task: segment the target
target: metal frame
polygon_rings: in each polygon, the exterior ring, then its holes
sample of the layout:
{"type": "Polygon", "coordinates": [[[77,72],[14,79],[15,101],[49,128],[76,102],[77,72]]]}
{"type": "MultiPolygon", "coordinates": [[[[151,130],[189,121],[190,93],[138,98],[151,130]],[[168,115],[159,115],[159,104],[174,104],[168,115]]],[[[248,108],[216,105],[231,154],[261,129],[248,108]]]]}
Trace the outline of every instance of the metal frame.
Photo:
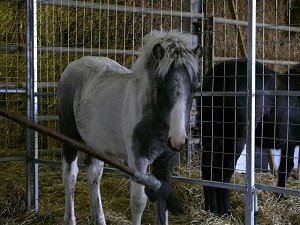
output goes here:
{"type": "MultiPolygon", "coordinates": [[[[194,34],[194,45],[198,44],[205,45],[204,30],[204,22],[205,14],[202,9],[204,3],[200,0],[186,0],[190,4],[186,4],[192,7],[185,12],[139,7],[134,7],[108,4],[90,3],[80,1],[60,0],[27,0],[27,40],[26,44],[27,68],[26,74],[27,78],[26,84],[10,85],[0,86],[0,92],[11,93],[26,93],[27,97],[27,117],[36,122],[58,120],[57,116],[40,116],[37,111],[38,107],[37,100],[39,96],[55,96],[57,93],[39,93],[38,90],[46,87],[56,87],[56,82],[49,83],[37,82],[37,58],[38,52],[68,53],[72,52],[96,55],[102,54],[131,55],[140,54],[136,51],[112,49],[74,48],[68,47],[66,48],[57,46],[53,47],[38,46],[37,41],[37,4],[54,5],[62,6],[99,9],[120,12],[129,12],[154,15],[164,15],[184,18],[187,25],[184,29],[194,34]]],[[[214,32],[216,23],[224,23],[239,26],[248,26],[248,41],[247,45],[250,50],[248,53],[248,92],[230,93],[225,94],[235,96],[239,95],[248,96],[248,105],[251,106],[255,105],[255,95],[260,94],[270,95],[274,92],[255,91],[255,60],[270,64],[290,65],[300,63],[296,61],[290,61],[263,59],[256,59],[255,55],[256,51],[256,28],[273,29],[283,31],[296,32],[300,32],[300,28],[284,26],[276,26],[269,24],[256,23],[256,0],[248,1],[248,22],[244,21],[212,17],[209,19],[212,32],[209,45],[211,48],[209,59],[211,63],[230,58],[216,57],[214,52],[215,40],[214,32]]],[[[279,192],[278,193],[300,196],[300,191],[259,184],[255,184],[254,161],[254,155],[255,151],[254,146],[255,107],[249,107],[247,112],[249,125],[248,129],[247,144],[247,174],[246,185],[240,185],[228,183],[224,183],[181,177],[173,177],[173,179],[181,182],[225,188],[244,192],[246,196],[245,200],[246,204],[245,219],[246,224],[254,224],[254,214],[256,206],[256,190],[279,192]]],[[[27,207],[38,210],[38,163],[55,165],[59,163],[53,161],[41,160],[38,157],[38,134],[31,130],[27,130],[27,165],[26,190],[27,194],[26,203],[27,207]]],[[[20,46],[0,46],[0,50],[11,51],[18,51],[24,47],[20,46]]],[[[196,93],[197,97],[208,95],[220,96],[224,96],[224,93],[206,93],[196,93]]],[[[280,94],[292,96],[300,96],[300,92],[276,92],[277,95],[280,94]]],[[[17,160],[24,160],[24,157],[5,157],[5,159],[0,158],[0,161],[17,160]]],[[[117,171],[107,168],[106,171],[117,173],[117,171]]]]}
{"type": "MultiPolygon", "coordinates": [[[[33,0],[27,0],[27,28],[26,32],[27,36],[26,45],[27,69],[26,73],[27,79],[26,83],[27,97],[27,118],[35,122],[38,122],[37,117],[37,98],[34,93],[37,93],[37,60],[37,35],[36,24],[37,22],[36,17],[37,13],[36,6],[36,2],[33,0]]],[[[38,133],[32,130],[27,128],[26,130],[27,138],[27,146],[26,181],[26,204],[27,208],[34,208],[37,212],[38,208],[38,165],[35,161],[38,157],[38,133]]]]}
{"type": "Polygon", "coordinates": [[[246,184],[247,188],[245,202],[245,222],[247,225],[251,225],[255,223],[254,218],[256,199],[255,176],[255,87],[256,69],[255,65],[256,59],[256,0],[248,1],[248,38],[247,37],[248,60],[247,64],[248,68],[247,78],[248,88],[247,87],[248,105],[247,116],[248,120],[246,150],[247,154],[246,163],[246,184]]]}

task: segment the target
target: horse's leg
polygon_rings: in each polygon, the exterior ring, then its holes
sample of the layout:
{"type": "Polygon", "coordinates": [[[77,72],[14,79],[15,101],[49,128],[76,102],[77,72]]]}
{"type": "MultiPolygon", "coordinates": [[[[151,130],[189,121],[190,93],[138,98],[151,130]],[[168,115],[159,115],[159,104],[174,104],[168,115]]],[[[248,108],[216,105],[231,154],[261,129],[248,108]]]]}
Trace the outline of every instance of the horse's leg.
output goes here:
{"type": "Polygon", "coordinates": [[[215,187],[203,186],[204,197],[205,203],[205,210],[213,213],[217,213],[216,202],[216,189],[215,187]]]}
{"type": "MultiPolygon", "coordinates": [[[[78,172],[77,157],[77,150],[68,144],[63,143],[63,167],[62,165],[63,173],[63,181],[65,192],[65,206],[64,225],[76,225],[76,219],[74,209],[74,194],[77,177],[78,172]]],[[[59,111],[60,125],[61,133],[73,139],[80,141],[81,138],[77,130],[76,123],[75,121],[71,103],[73,101],[66,101],[59,107],[59,111]],[[66,108],[66,110],[62,110],[62,108],[66,108]],[[66,104],[70,104],[69,106],[66,104]]]]}
{"type": "Polygon", "coordinates": [[[102,205],[100,191],[100,183],[103,171],[103,169],[104,163],[101,161],[91,157],[89,157],[87,161],[87,177],[89,189],[90,197],[91,205],[90,203],[91,209],[91,215],[93,223],[99,225],[104,225],[106,224],[103,210],[102,205]]]}
{"type": "MultiPolygon", "coordinates": [[[[147,203],[147,197],[144,190],[144,185],[142,185],[131,180],[130,195],[130,205],[132,216],[132,225],[141,225],[141,223],[142,215],[147,203]]],[[[130,167],[135,168],[137,172],[138,171],[144,173],[146,173],[148,165],[148,164],[147,160],[134,160],[133,157],[129,157],[129,161],[128,162],[130,167]]]]}
{"type": "Polygon", "coordinates": [[[65,206],[64,221],[64,225],[74,225],[76,224],[76,220],[74,208],[74,194],[77,177],[78,172],[77,157],[77,153],[74,160],[70,162],[68,159],[69,158],[65,156],[64,155],[62,168],[63,172],[63,181],[65,192],[65,206]]]}
{"type": "MultiPolygon", "coordinates": [[[[203,137],[202,140],[203,149],[201,159],[201,166],[202,178],[203,180],[214,181],[215,179],[213,167],[212,154],[213,156],[213,150],[216,150],[217,146],[212,147],[212,142],[213,142],[212,138],[207,137],[203,137]]],[[[216,197],[216,191],[215,187],[205,186],[203,186],[205,205],[205,210],[209,211],[213,213],[217,213],[217,211],[216,204],[217,206],[216,197]]]]}
{"type": "MultiPolygon", "coordinates": [[[[223,163],[222,164],[218,164],[215,169],[216,179],[217,181],[222,182],[229,183],[234,172],[236,162],[240,155],[243,149],[244,145],[245,144],[241,141],[232,139],[224,139],[223,146],[224,150],[223,154],[216,157],[223,157],[221,158],[223,159],[218,161],[223,163]]],[[[226,214],[229,212],[230,206],[230,202],[229,189],[221,188],[216,188],[217,214],[221,215],[226,214]]]]}
{"type": "MultiPolygon", "coordinates": [[[[289,145],[288,148],[284,147],[281,150],[281,157],[280,164],[278,170],[278,181],[277,186],[280,187],[286,187],[286,182],[294,166],[294,150],[295,146],[293,145],[289,145]]],[[[281,198],[284,196],[281,194],[277,197],[281,198]]]]}
{"type": "MultiPolygon", "coordinates": [[[[165,151],[162,155],[153,162],[152,167],[152,171],[151,173],[158,179],[167,183],[169,183],[175,166],[179,165],[179,155],[180,154],[169,151],[165,151]]],[[[158,205],[156,205],[156,224],[160,224],[160,222],[158,212],[159,212],[158,205]]],[[[146,193],[149,194],[153,194],[153,191],[152,191],[147,188],[146,189],[146,193]]],[[[166,218],[165,225],[168,225],[168,214],[166,210],[166,218]]],[[[176,204],[176,202],[171,202],[171,204],[176,204]]],[[[168,201],[167,204],[169,204],[168,201]]]]}

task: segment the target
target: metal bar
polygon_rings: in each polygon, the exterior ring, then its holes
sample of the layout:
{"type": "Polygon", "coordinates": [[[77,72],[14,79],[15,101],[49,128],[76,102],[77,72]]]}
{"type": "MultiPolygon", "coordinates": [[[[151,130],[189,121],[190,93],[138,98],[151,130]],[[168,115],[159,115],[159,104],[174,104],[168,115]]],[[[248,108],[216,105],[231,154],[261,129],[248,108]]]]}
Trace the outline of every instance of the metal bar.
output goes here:
{"type": "Polygon", "coordinates": [[[246,191],[246,187],[243,185],[234,184],[230,183],[225,183],[214,181],[209,181],[197,179],[188,178],[180,177],[173,176],[172,179],[176,181],[193,184],[205,186],[216,187],[220,188],[224,188],[234,190],[241,191],[245,192],[246,191]]]}
{"type": "Polygon", "coordinates": [[[116,161],[112,158],[103,153],[98,152],[90,146],[72,139],[66,136],[46,127],[33,122],[27,119],[19,117],[7,111],[0,109],[0,115],[10,119],[20,124],[29,128],[47,135],[53,138],[62,142],[67,143],[78,150],[83,152],[104,162],[118,169],[124,173],[130,176],[135,181],[139,183],[149,187],[156,191],[160,188],[161,184],[159,180],[157,180],[154,176],[145,174],[135,170],[127,166],[116,161]]]}
{"type": "Polygon", "coordinates": [[[34,96],[47,97],[54,97],[58,94],[55,92],[38,92],[34,94],[36,95],[34,96]]]}
{"type": "Polygon", "coordinates": [[[197,92],[195,93],[195,97],[210,96],[222,96],[220,97],[225,96],[247,96],[248,94],[248,92],[216,92],[218,91],[214,92],[206,92],[202,91],[204,92],[197,92]]]}
{"type": "MultiPolygon", "coordinates": [[[[37,27],[37,23],[36,19],[37,15],[37,10],[35,0],[27,1],[27,11],[26,32],[27,36],[26,41],[26,58],[27,68],[26,72],[27,104],[27,118],[34,121],[37,121],[37,97],[34,95],[37,91],[36,80],[37,82],[37,27]]],[[[26,175],[27,177],[26,181],[27,199],[27,209],[32,208],[36,211],[38,211],[38,164],[34,164],[34,159],[37,158],[38,150],[38,133],[32,130],[27,129],[26,137],[27,149],[27,171],[26,175]]]]}
{"type": "Polygon", "coordinates": [[[56,121],[60,118],[57,116],[38,116],[38,120],[39,122],[46,121],[56,121]]]}
{"type": "MultiPolygon", "coordinates": [[[[256,27],[258,28],[262,28],[274,30],[281,31],[296,32],[300,32],[300,28],[299,27],[283,26],[279,26],[271,24],[261,23],[256,23],[256,27]]],[[[214,17],[214,22],[219,23],[232,25],[241,26],[248,26],[248,22],[246,21],[229,19],[218,17],[214,17]]]]}
{"type": "Polygon", "coordinates": [[[24,3],[27,1],[25,0],[0,0],[0,2],[11,2],[20,3],[24,3]]]}
{"type": "Polygon", "coordinates": [[[246,225],[255,225],[254,215],[256,208],[256,200],[255,177],[255,89],[256,67],[256,4],[256,0],[252,1],[248,1],[248,19],[249,23],[247,37],[248,56],[247,65],[247,89],[249,93],[247,98],[248,100],[247,120],[248,120],[247,132],[246,153],[247,154],[246,161],[246,174],[247,190],[245,200],[245,221],[246,225]]]}
{"type": "MultiPolygon", "coordinates": [[[[300,63],[299,61],[291,61],[279,60],[263,59],[257,59],[255,60],[261,63],[267,64],[282,65],[296,65],[300,63]]],[[[215,62],[229,60],[234,60],[232,59],[236,60],[236,58],[230,57],[214,57],[214,60],[215,62]]]]}
{"type": "Polygon", "coordinates": [[[87,48],[67,47],[47,47],[41,46],[43,47],[38,47],[38,50],[42,52],[62,53],[82,53],[90,55],[94,55],[99,56],[99,54],[102,55],[110,55],[108,54],[117,55],[136,55],[141,53],[137,51],[127,50],[121,49],[123,50],[113,49],[105,49],[91,48],[87,48]]]}
{"type": "Polygon", "coordinates": [[[273,185],[256,184],[255,183],[255,187],[260,190],[271,192],[274,192],[282,194],[297,196],[300,196],[300,190],[286,189],[286,188],[271,186],[273,185]]]}
{"type": "MultiPolygon", "coordinates": [[[[33,0],[27,0],[27,12],[26,35],[27,33],[26,43],[27,49],[26,47],[27,67],[26,73],[27,79],[26,83],[27,89],[27,118],[33,121],[34,117],[34,87],[33,89],[34,81],[34,66],[33,62],[34,58],[34,51],[33,53],[34,45],[33,41],[34,39],[33,15],[34,13],[33,4],[33,0]]],[[[33,167],[33,153],[34,145],[33,147],[34,139],[34,131],[27,128],[26,135],[27,154],[26,173],[26,203],[27,209],[31,209],[33,204],[32,197],[33,192],[32,187],[32,174],[34,170],[33,167]]]]}
{"type": "Polygon", "coordinates": [[[24,47],[20,45],[11,45],[0,43],[0,52],[11,53],[19,52],[24,50],[24,47]]]}
{"type": "Polygon", "coordinates": [[[4,162],[17,161],[23,161],[27,159],[25,156],[8,156],[4,157],[0,157],[0,162],[4,162]]]}
{"type": "MultiPolygon", "coordinates": [[[[14,94],[19,93],[27,93],[26,83],[25,82],[21,82],[19,83],[0,83],[0,93],[10,93],[14,94]]],[[[34,84],[37,89],[56,88],[57,88],[58,84],[58,82],[34,82],[34,84]]],[[[56,96],[56,93],[54,92],[39,92],[35,91],[34,94],[34,96],[56,96]]]]}
{"type": "Polygon", "coordinates": [[[11,94],[26,93],[27,93],[27,90],[25,89],[0,89],[0,93],[11,94]]]}
{"type": "MultiPolygon", "coordinates": [[[[300,91],[288,91],[264,90],[256,90],[255,95],[256,96],[282,96],[299,97],[300,95],[300,91]]],[[[214,92],[206,92],[202,91],[204,92],[197,92],[195,93],[195,97],[210,96],[234,96],[232,97],[239,96],[246,96],[249,94],[246,92],[222,92],[218,91],[214,92]]]]}
{"type": "MultiPolygon", "coordinates": [[[[193,47],[197,47],[199,44],[200,37],[199,35],[199,31],[197,27],[199,25],[195,26],[197,23],[198,25],[198,20],[202,18],[191,18],[190,23],[190,31],[189,31],[192,35],[192,43],[193,47]]],[[[196,14],[200,14],[204,15],[203,12],[200,12],[200,6],[201,8],[200,0],[190,0],[190,10],[191,12],[196,14]]]]}
{"type": "MultiPolygon", "coordinates": [[[[34,122],[37,122],[38,110],[38,99],[36,95],[37,91],[38,93],[38,88],[37,83],[38,79],[37,74],[38,76],[38,59],[37,61],[38,55],[37,46],[38,41],[37,22],[37,5],[36,0],[33,0],[33,53],[33,95],[34,93],[33,102],[33,116],[34,122]]],[[[35,211],[38,211],[39,207],[39,189],[38,185],[39,181],[39,165],[35,163],[33,163],[33,179],[34,203],[34,207],[35,211]]],[[[33,159],[37,159],[38,157],[38,132],[33,132],[34,137],[33,150],[33,159]]]]}
{"type": "MultiPolygon", "coordinates": [[[[64,47],[47,47],[43,46],[41,47],[37,47],[38,50],[42,52],[61,53],[75,53],[80,53],[92,55],[99,56],[99,54],[104,56],[107,55],[111,54],[122,55],[137,55],[141,53],[142,52],[137,51],[127,50],[122,49],[118,50],[112,49],[104,49],[92,48],[86,49],[88,48],[64,47]]],[[[263,63],[267,64],[286,65],[296,65],[300,63],[299,61],[274,60],[268,59],[257,59],[257,61],[263,63]]],[[[215,57],[217,56],[213,57],[214,62],[228,60],[236,59],[237,58],[229,57],[215,57]]],[[[211,46],[213,47],[214,46],[214,42],[212,42],[211,46]]],[[[18,46],[14,46],[12,47],[16,47],[18,46]]]]}
{"type": "MultiPolygon", "coordinates": [[[[185,17],[187,18],[182,18],[182,22],[181,31],[185,32],[189,32],[190,34],[191,30],[191,17],[185,17]]],[[[183,0],[182,5],[182,11],[189,12],[191,12],[191,1],[193,0],[183,0]]]]}
{"type": "MultiPolygon", "coordinates": [[[[26,87],[26,82],[21,82],[17,83],[13,82],[15,83],[0,83],[0,90],[3,89],[17,89],[22,88],[26,89],[27,85],[26,87]]],[[[39,88],[57,88],[58,84],[58,82],[35,82],[35,83],[38,89],[39,88]]]]}
{"type": "Polygon", "coordinates": [[[93,9],[97,9],[113,11],[120,12],[133,13],[137,13],[153,15],[168,16],[180,17],[191,18],[203,18],[203,14],[200,13],[186,12],[172,10],[165,10],[152,8],[140,7],[127,6],[114,4],[94,3],[91,3],[83,1],[61,0],[37,0],[37,3],[44,4],[58,5],[62,7],[73,7],[78,8],[93,9]]]}
{"type": "Polygon", "coordinates": [[[266,91],[262,90],[256,90],[256,96],[260,96],[262,95],[267,96],[271,95],[269,96],[284,96],[295,97],[299,97],[300,95],[300,90],[298,91],[280,91],[272,90],[274,91],[270,90],[271,91],[264,90],[266,91]]]}

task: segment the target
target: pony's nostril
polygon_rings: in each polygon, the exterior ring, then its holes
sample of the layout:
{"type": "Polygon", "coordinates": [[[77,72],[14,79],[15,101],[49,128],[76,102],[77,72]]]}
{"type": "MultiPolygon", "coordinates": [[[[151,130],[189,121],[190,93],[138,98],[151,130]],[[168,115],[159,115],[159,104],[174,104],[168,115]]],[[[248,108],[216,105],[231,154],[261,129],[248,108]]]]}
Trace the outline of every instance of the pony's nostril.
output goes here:
{"type": "Polygon", "coordinates": [[[172,146],[171,141],[170,137],[169,139],[168,137],[168,146],[172,146]]]}
{"type": "Polygon", "coordinates": [[[185,146],[188,145],[189,141],[188,138],[185,138],[185,146]]]}

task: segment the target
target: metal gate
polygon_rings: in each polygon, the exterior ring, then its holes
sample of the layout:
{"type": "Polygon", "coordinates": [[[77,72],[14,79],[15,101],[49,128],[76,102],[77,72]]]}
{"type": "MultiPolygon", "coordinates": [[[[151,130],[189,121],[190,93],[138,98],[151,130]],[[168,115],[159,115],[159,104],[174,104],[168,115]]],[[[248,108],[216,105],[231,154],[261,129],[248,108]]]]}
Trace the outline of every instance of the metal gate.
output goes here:
{"type": "MultiPolygon", "coordinates": [[[[193,43],[203,45],[205,52],[200,76],[204,76],[208,69],[220,61],[230,59],[248,58],[248,78],[249,84],[247,92],[248,106],[254,106],[256,93],[255,88],[255,60],[259,61],[279,72],[283,72],[299,62],[300,55],[299,44],[300,29],[297,20],[297,9],[293,1],[257,1],[236,0],[225,1],[219,0],[209,1],[199,0],[169,1],[140,1],[54,0],[41,0],[21,1],[0,1],[0,3],[7,11],[8,18],[14,18],[14,22],[7,20],[0,39],[0,82],[1,107],[18,113],[46,126],[58,129],[58,125],[56,107],[57,103],[56,96],[57,82],[68,63],[85,55],[100,55],[107,56],[130,68],[139,52],[144,35],[153,30],[168,30],[172,29],[194,33],[193,43]],[[14,13],[15,17],[8,16],[14,13]]],[[[243,172],[248,174],[241,180],[234,175],[231,183],[221,183],[202,180],[200,168],[201,158],[201,137],[196,128],[191,127],[189,147],[181,157],[181,166],[186,168],[183,174],[180,169],[174,179],[180,181],[194,184],[228,188],[245,192],[245,220],[247,224],[254,224],[254,213],[256,205],[256,190],[271,191],[300,196],[299,185],[292,188],[276,188],[275,177],[266,183],[261,177],[261,172],[255,172],[255,107],[248,107],[246,112],[248,116],[246,155],[243,172]]],[[[0,156],[0,161],[27,160],[27,207],[38,210],[38,165],[42,163],[60,165],[61,156],[59,143],[45,136],[29,130],[25,130],[1,118],[1,144],[5,150],[0,156]],[[6,152],[13,152],[12,156],[6,152]]],[[[191,125],[195,125],[199,106],[193,105],[191,125]]],[[[204,94],[200,91],[196,93],[196,98],[201,98],[204,94]]],[[[260,155],[264,155],[261,149],[260,155]]]]}

